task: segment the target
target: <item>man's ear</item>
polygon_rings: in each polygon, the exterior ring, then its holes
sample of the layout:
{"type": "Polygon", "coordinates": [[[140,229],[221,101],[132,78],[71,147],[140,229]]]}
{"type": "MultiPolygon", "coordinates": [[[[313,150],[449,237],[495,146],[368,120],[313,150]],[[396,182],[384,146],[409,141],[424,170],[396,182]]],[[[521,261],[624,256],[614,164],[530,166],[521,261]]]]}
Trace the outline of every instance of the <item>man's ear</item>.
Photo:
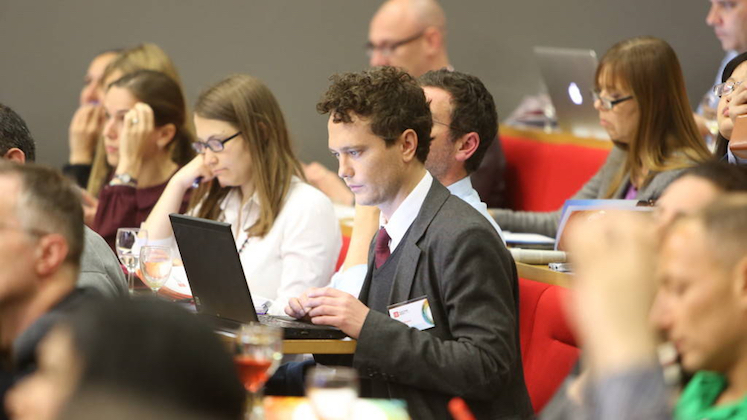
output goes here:
{"type": "Polygon", "coordinates": [[[402,153],[403,161],[409,162],[416,157],[416,152],[418,144],[418,140],[417,135],[415,131],[411,129],[407,129],[400,135],[400,139],[399,141],[402,153]]]}
{"type": "Polygon", "coordinates": [[[459,162],[464,162],[470,158],[476,151],[480,144],[480,140],[479,135],[475,132],[471,132],[464,135],[455,141],[454,148],[455,146],[455,159],[459,162]]]}
{"type": "Polygon", "coordinates": [[[26,160],[25,153],[21,149],[17,148],[10,148],[3,156],[4,159],[12,161],[23,164],[26,160]]]}
{"type": "Polygon", "coordinates": [[[48,234],[41,237],[37,246],[35,267],[37,274],[41,277],[46,277],[56,272],[64,262],[68,255],[69,249],[66,239],[61,234],[48,234]]]}
{"type": "Polygon", "coordinates": [[[441,49],[443,45],[443,33],[437,28],[432,26],[425,29],[423,36],[426,41],[428,48],[428,52],[432,54],[441,49]]]}
{"type": "Polygon", "coordinates": [[[156,141],[157,146],[162,149],[167,147],[173,139],[176,133],[176,128],[174,124],[171,123],[155,128],[156,136],[157,136],[156,141]]]}

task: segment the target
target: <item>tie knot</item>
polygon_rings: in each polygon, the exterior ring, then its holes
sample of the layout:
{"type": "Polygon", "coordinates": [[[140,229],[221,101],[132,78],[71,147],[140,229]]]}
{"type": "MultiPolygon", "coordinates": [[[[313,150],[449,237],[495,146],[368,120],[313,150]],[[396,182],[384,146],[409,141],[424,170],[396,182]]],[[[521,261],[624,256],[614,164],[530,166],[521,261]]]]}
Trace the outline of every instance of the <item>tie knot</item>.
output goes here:
{"type": "Polygon", "coordinates": [[[375,262],[376,268],[379,268],[386,260],[390,256],[389,243],[391,239],[384,227],[379,230],[376,241],[375,248],[375,262]]]}

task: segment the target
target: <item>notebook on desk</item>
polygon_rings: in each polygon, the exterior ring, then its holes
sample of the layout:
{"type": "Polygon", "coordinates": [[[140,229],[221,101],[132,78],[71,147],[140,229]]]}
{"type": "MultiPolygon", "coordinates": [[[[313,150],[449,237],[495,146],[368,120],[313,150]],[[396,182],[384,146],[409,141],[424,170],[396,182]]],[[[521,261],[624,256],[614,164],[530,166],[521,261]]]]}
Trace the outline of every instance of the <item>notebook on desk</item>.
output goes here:
{"type": "Polygon", "coordinates": [[[534,51],[543,79],[554,107],[558,124],[561,130],[579,137],[593,137],[601,139],[609,139],[608,135],[599,123],[598,113],[595,109],[593,98],[591,93],[595,85],[595,74],[598,63],[594,50],[542,47],[536,46],[534,51]]]}
{"type": "Polygon", "coordinates": [[[246,281],[230,224],[171,213],[170,219],[198,313],[207,318],[209,322],[219,329],[231,331],[239,328],[242,323],[256,322],[282,327],[285,339],[337,339],[347,337],[342,331],[334,327],[315,325],[290,318],[257,314],[248,285],[246,281]]]}

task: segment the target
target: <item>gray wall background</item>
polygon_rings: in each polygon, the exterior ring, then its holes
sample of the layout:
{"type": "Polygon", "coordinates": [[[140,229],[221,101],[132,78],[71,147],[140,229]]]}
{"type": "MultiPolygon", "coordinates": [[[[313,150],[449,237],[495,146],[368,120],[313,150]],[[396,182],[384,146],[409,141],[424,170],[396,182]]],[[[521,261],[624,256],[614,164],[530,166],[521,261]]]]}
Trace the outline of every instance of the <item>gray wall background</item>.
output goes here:
{"type": "MultiPolygon", "coordinates": [[[[38,161],[59,166],[68,159],[67,128],[77,105],[79,89],[90,59],[102,50],[133,45],[144,41],[157,43],[171,56],[180,71],[190,104],[204,87],[233,72],[247,72],[264,80],[277,96],[289,122],[299,155],[304,160],[319,160],[331,167],[336,167],[326,147],[326,119],[315,113],[315,103],[328,84],[327,79],[333,72],[359,70],[368,66],[363,47],[367,37],[368,22],[380,1],[318,0],[62,0],[0,0],[0,100],[22,114],[38,142],[38,161]]],[[[639,35],[653,35],[667,40],[677,51],[685,73],[691,103],[695,105],[711,83],[723,54],[713,33],[704,21],[710,3],[705,0],[540,0],[536,1],[442,0],[448,18],[450,59],[457,69],[480,76],[495,97],[501,119],[507,117],[524,95],[540,91],[540,77],[530,49],[535,45],[595,49],[600,55],[618,40],[639,35]]]]}

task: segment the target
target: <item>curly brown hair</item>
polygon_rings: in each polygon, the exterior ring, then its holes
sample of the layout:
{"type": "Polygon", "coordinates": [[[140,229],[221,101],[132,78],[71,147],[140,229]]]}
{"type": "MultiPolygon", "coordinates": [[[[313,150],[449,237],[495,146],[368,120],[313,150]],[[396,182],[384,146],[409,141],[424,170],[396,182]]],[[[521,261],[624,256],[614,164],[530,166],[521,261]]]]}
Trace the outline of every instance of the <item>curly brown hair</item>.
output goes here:
{"type": "Polygon", "coordinates": [[[431,138],[432,116],[423,91],[414,78],[402,70],[394,67],[377,67],[365,71],[336,74],[330,77],[332,83],[317,105],[317,111],[321,114],[331,113],[334,123],[352,123],[351,113],[369,120],[372,132],[383,139],[388,147],[394,144],[399,136],[406,130],[411,129],[416,133],[418,141],[416,152],[416,157],[420,162],[425,163],[430,147],[431,138]]]}

